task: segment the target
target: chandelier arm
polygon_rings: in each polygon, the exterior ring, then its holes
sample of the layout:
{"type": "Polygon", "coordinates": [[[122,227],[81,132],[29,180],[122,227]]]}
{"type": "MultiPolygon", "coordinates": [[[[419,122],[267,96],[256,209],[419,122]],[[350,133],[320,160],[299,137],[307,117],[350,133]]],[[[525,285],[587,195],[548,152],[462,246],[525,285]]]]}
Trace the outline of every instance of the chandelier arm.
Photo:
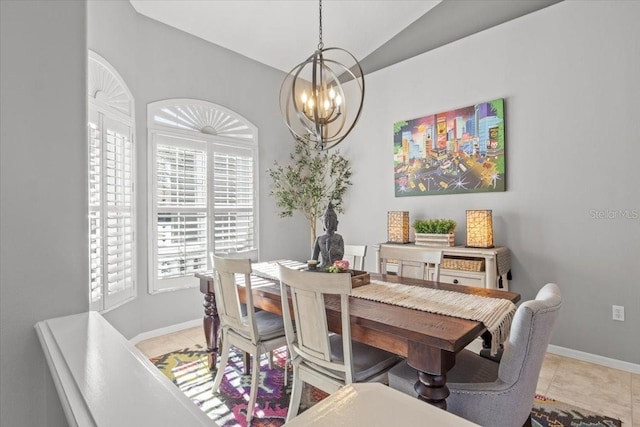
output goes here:
{"type": "MultiPolygon", "coordinates": [[[[290,75],[295,70],[297,69],[297,71],[292,77],[293,82],[291,87],[290,94],[292,101],[294,110],[297,116],[300,123],[304,128],[308,129],[307,120],[313,120],[304,113],[304,105],[302,109],[299,108],[295,95],[296,93],[295,86],[296,88],[296,83],[300,77],[300,74],[306,65],[315,58],[315,53],[308,57],[305,61],[301,63],[288,74],[290,75]]],[[[289,128],[296,136],[303,137],[300,133],[294,131],[294,130],[287,121],[287,125],[289,128]]],[[[284,87],[284,81],[283,84],[284,87]]]]}
{"type": "MultiPolygon", "coordinates": [[[[360,79],[354,73],[351,69],[334,60],[328,59],[327,62],[338,65],[344,69],[344,73],[347,73],[352,79],[356,81],[361,92],[361,100],[359,108],[354,121],[347,132],[340,139],[332,137],[327,139],[327,141],[332,142],[337,139],[336,146],[353,128],[358,120],[362,110],[364,95],[364,78],[360,79]]],[[[358,70],[360,70],[360,76],[363,75],[360,67],[356,59],[346,50],[339,48],[328,48],[324,51],[333,50],[339,50],[344,52],[351,56],[354,60],[358,70]]],[[[346,120],[343,120],[338,130],[334,132],[335,136],[339,135],[345,125],[346,120]]],[[[344,116],[347,117],[347,105],[345,102],[344,109],[345,109],[344,116]]],[[[337,77],[334,72],[337,81],[337,77]]]]}
{"type": "Polygon", "coordinates": [[[314,100],[313,109],[313,121],[315,125],[315,132],[316,136],[321,135],[322,125],[320,122],[319,117],[318,104],[319,106],[319,97],[317,92],[318,84],[317,76],[318,60],[318,50],[313,58],[312,71],[312,96],[314,100]]]}

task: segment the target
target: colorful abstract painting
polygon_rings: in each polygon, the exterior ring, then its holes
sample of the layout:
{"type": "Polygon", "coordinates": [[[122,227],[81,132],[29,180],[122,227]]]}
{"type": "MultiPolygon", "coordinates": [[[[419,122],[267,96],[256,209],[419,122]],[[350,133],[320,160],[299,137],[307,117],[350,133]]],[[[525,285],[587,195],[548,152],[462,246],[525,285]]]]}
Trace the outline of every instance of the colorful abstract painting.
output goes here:
{"type": "Polygon", "coordinates": [[[400,122],[394,123],[394,176],[396,197],[442,194],[505,191],[505,140],[504,99],[498,99],[449,111],[400,122]]]}

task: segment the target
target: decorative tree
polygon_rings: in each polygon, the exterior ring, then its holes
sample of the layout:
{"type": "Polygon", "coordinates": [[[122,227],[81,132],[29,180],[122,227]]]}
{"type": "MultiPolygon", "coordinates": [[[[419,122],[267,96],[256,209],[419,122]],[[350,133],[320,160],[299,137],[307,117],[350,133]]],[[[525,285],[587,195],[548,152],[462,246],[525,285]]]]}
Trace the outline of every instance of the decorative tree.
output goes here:
{"type": "Polygon", "coordinates": [[[296,210],[300,210],[309,222],[312,246],[316,239],[316,225],[330,201],[337,212],[343,212],[343,198],[348,188],[351,184],[350,177],[352,173],[348,160],[341,156],[339,151],[316,151],[311,148],[308,140],[296,137],[295,151],[290,156],[292,163],[283,167],[274,161],[274,167],[267,170],[273,181],[273,186],[271,193],[275,198],[276,205],[281,209],[279,213],[280,217],[291,217],[296,210]]]}

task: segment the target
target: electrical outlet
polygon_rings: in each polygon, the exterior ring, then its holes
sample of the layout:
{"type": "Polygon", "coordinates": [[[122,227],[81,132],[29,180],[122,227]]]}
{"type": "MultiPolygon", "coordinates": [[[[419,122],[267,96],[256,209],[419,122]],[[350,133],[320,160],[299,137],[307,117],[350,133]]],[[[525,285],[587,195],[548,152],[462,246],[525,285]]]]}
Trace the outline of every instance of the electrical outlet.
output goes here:
{"type": "Polygon", "coordinates": [[[612,316],[613,320],[620,321],[624,321],[624,306],[620,306],[614,305],[612,307],[612,316]]]}

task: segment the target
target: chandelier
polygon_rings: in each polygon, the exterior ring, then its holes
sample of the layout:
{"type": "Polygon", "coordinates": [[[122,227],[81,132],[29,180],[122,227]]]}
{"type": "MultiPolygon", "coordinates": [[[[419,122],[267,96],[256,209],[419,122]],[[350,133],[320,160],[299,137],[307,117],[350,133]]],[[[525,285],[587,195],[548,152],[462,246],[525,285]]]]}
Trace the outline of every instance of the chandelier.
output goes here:
{"type": "Polygon", "coordinates": [[[316,51],[304,61],[292,69],[282,83],[280,94],[280,108],[285,122],[294,137],[305,140],[319,151],[334,147],[345,138],[355,125],[361,113],[364,97],[364,77],[360,65],[354,56],[344,49],[333,47],[325,48],[322,39],[322,0],[319,0],[319,43],[316,51]]]}

